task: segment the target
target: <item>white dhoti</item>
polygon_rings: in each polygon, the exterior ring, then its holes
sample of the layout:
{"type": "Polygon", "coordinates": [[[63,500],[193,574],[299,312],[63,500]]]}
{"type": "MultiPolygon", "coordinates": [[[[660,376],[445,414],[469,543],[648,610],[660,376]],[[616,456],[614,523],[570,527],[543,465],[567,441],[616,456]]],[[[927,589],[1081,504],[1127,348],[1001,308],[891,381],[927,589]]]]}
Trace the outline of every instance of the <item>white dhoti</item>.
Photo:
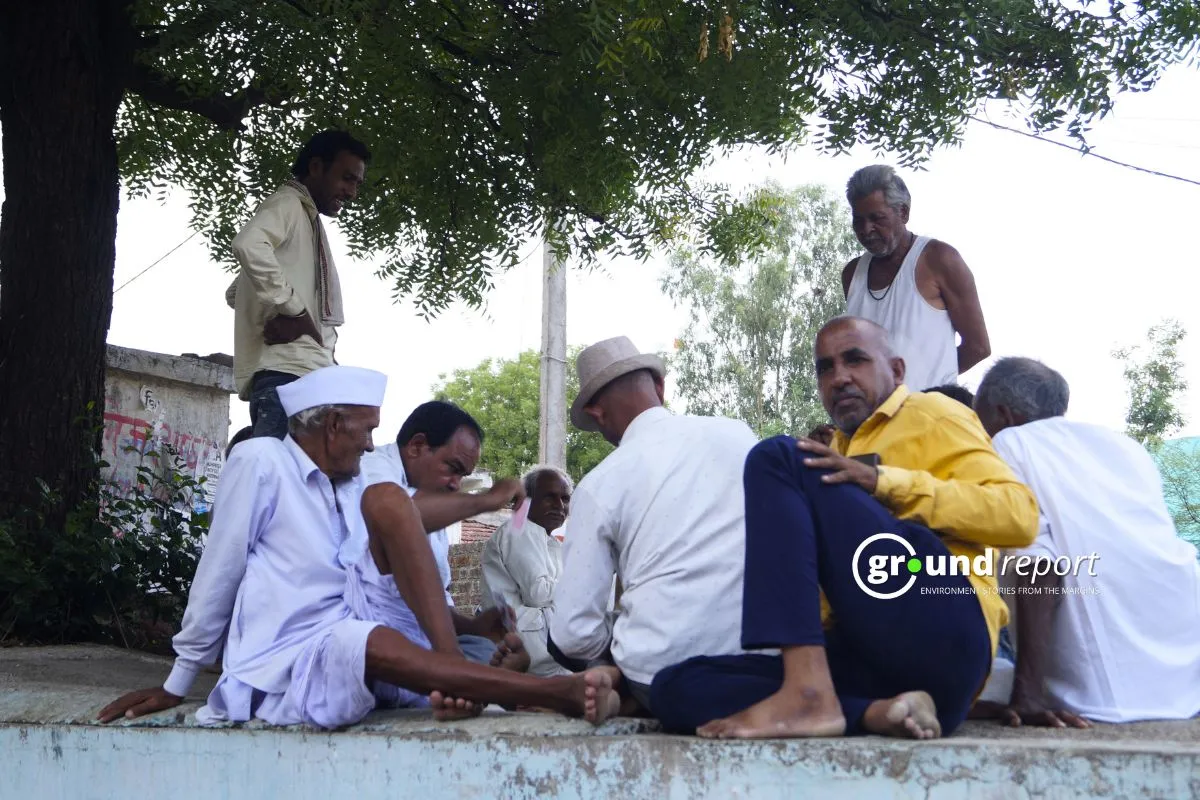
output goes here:
{"type": "Polygon", "coordinates": [[[368,551],[359,565],[347,569],[344,618],[323,628],[300,648],[290,668],[288,684],[283,691],[265,692],[237,678],[237,670],[226,669],[204,706],[197,713],[197,721],[205,725],[256,718],[274,725],[304,724],[322,728],[335,728],[355,724],[375,708],[428,708],[428,699],[425,695],[380,681],[368,681],[365,672],[366,641],[372,630],[383,625],[394,629],[419,646],[430,650],[430,643],[412,613],[404,603],[391,576],[380,576],[368,551]]]}
{"type": "Polygon", "coordinates": [[[226,671],[209,696],[207,704],[197,712],[197,721],[205,725],[256,718],[274,725],[305,724],[323,728],[336,728],[358,722],[376,706],[376,697],[365,681],[365,657],[367,637],[379,623],[348,618],[334,624],[313,638],[292,664],[290,681],[285,691],[269,693],[258,690],[226,671]]]}

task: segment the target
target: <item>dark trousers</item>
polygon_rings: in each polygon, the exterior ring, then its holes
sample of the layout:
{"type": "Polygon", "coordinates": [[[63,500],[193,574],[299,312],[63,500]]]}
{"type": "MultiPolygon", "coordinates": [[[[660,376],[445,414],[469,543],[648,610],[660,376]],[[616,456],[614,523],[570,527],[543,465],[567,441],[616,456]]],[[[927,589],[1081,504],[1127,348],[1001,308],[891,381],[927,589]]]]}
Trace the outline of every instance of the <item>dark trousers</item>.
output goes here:
{"type": "MultiPolygon", "coordinates": [[[[938,536],[921,525],[898,520],[857,485],[825,485],[819,478],[830,471],[807,468],[794,439],[782,436],[762,442],[752,450],[745,465],[746,535],[742,644],[747,650],[824,644],[849,734],[861,733],[861,719],[870,702],[912,690],[924,690],[934,698],[944,733],[950,733],[963,721],[991,666],[991,643],[980,605],[965,575],[931,576],[922,571],[907,592],[890,599],[876,599],[860,589],[852,574],[855,551],[864,540],[880,532],[894,532],[910,544],[918,558],[950,554],[938,536]],[[818,589],[823,589],[833,612],[833,629],[823,632],[818,589]],[[935,594],[938,588],[968,590],[962,594],[935,594]]],[[[691,732],[708,721],[736,713],[780,690],[784,676],[781,657],[750,654],[693,658],[663,670],[653,679],[650,710],[673,732],[691,732]]],[[[910,555],[898,542],[871,543],[859,558],[859,574],[870,589],[883,594],[902,588],[911,576],[907,568],[880,586],[868,582],[869,555],[910,555]]]]}
{"type": "Polygon", "coordinates": [[[282,440],[288,434],[288,419],[277,394],[277,387],[296,381],[299,376],[275,371],[258,371],[252,378],[249,408],[254,437],[270,436],[282,440]]]}

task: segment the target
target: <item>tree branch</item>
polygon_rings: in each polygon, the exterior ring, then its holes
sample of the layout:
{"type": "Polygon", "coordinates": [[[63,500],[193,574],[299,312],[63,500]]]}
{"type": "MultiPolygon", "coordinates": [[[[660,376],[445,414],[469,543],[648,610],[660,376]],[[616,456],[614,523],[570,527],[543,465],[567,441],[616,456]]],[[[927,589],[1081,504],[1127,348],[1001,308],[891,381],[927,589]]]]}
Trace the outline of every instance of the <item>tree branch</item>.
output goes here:
{"type": "Polygon", "coordinates": [[[285,4],[291,7],[306,17],[311,18],[313,17],[313,13],[307,9],[296,0],[280,0],[285,4]]]}
{"type": "Polygon", "coordinates": [[[500,3],[513,21],[521,36],[524,46],[534,53],[554,57],[561,57],[561,52],[541,47],[532,42],[529,22],[509,0],[500,0],[500,3]]]}
{"type": "Polygon", "coordinates": [[[206,118],[222,129],[236,132],[242,130],[242,122],[252,109],[263,104],[278,105],[289,99],[288,95],[276,93],[254,86],[249,87],[232,95],[199,97],[192,95],[180,81],[172,77],[163,75],[145,64],[135,63],[131,68],[126,88],[152,105],[193,113],[206,118]]]}

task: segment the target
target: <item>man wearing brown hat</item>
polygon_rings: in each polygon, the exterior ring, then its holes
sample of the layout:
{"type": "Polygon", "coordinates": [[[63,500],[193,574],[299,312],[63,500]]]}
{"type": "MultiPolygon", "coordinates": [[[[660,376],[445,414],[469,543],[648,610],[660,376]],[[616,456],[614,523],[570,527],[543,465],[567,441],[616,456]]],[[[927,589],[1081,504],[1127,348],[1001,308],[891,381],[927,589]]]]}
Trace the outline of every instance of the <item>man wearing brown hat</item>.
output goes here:
{"type": "Polygon", "coordinates": [[[740,653],[744,532],[743,462],[758,440],[746,424],[730,419],[676,415],[663,408],[664,366],[658,355],[640,353],[627,337],[618,337],[595,344],[581,352],[576,362],[580,391],[571,408],[571,422],[582,431],[597,431],[618,448],[582,479],[572,497],[571,531],[566,541],[563,570],[555,592],[555,613],[550,626],[550,652],[571,670],[606,663],[622,694],[622,714],[636,709],[631,699],[650,711],[648,686],[659,670],[688,657],[709,652],[740,653]],[[623,590],[615,612],[606,613],[614,574],[623,590]]]}

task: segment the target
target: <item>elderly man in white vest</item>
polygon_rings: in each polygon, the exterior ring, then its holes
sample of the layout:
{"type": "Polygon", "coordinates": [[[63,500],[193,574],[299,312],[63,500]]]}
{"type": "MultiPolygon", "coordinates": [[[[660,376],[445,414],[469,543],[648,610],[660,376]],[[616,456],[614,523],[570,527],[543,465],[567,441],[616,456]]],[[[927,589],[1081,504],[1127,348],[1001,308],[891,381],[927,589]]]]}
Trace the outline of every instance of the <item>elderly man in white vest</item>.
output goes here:
{"type": "Polygon", "coordinates": [[[854,232],[868,253],[846,264],[842,277],[849,315],[864,318],[881,325],[888,333],[896,353],[906,362],[905,384],[914,392],[940,385],[957,383],[957,377],[990,355],[990,344],[972,273],[958,252],[949,244],[907,230],[911,201],[907,186],[890,166],[876,165],[857,170],[848,182],[846,196],[851,207],[854,232]]]}

